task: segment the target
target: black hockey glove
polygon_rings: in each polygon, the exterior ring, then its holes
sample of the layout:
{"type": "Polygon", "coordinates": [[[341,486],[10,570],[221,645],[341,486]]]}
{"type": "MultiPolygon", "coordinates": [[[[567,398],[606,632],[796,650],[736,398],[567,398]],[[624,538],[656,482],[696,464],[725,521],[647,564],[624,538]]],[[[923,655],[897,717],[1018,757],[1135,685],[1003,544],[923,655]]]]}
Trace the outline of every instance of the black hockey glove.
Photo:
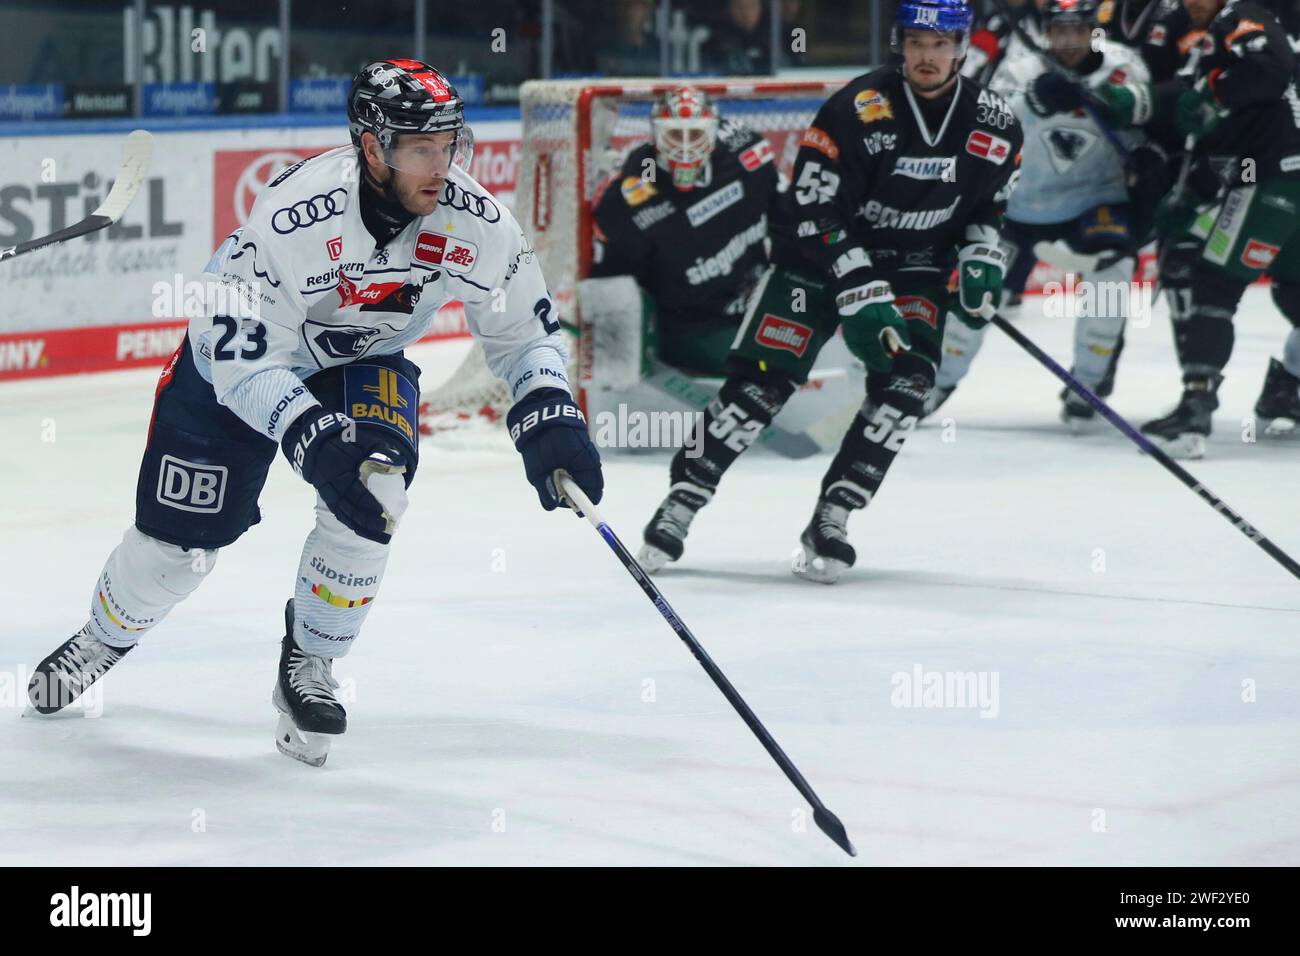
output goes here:
{"type": "Polygon", "coordinates": [[[603,477],[599,453],[588,433],[586,421],[568,393],[559,388],[540,388],[528,393],[513,406],[507,416],[509,434],[523,459],[527,480],[536,488],[541,506],[548,511],[556,509],[560,499],[552,477],[557,469],[564,469],[594,504],[600,503],[603,492],[603,477]]]}
{"type": "Polygon", "coordinates": [[[1082,106],[1084,102],[1084,90],[1080,85],[1058,72],[1049,70],[1037,77],[1026,90],[1026,101],[1033,112],[1042,117],[1064,112],[1070,112],[1082,106]]]}
{"type": "Polygon", "coordinates": [[[359,430],[354,420],[341,413],[329,412],[317,404],[304,412],[286,429],[281,442],[283,451],[296,472],[315,487],[331,512],[339,521],[362,537],[385,544],[391,540],[383,507],[365,485],[361,473],[361,466],[375,453],[383,454],[394,465],[404,465],[404,457],[395,444],[370,430],[359,430]]]}

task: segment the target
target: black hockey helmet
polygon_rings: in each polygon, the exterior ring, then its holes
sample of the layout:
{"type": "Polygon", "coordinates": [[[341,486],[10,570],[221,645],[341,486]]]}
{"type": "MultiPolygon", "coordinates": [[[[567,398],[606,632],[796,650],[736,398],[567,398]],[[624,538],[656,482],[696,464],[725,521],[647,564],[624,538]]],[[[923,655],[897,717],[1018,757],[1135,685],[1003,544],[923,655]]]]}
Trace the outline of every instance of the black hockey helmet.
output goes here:
{"type": "Polygon", "coordinates": [[[349,129],[353,145],[360,151],[362,134],[368,131],[376,136],[386,156],[390,156],[401,133],[455,132],[457,137],[455,152],[457,164],[467,168],[472,147],[472,135],[465,124],[464,101],[452,83],[430,64],[410,59],[392,59],[370,63],[354,77],[347,101],[349,129]]]}
{"type": "Polygon", "coordinates": [[[1045,27],[1049,27],[1054,23],[1079,23],[1094,24],[1099,21],[1100,9],[1100,0],[1047,0],[1040,13],[1045,27]]]}

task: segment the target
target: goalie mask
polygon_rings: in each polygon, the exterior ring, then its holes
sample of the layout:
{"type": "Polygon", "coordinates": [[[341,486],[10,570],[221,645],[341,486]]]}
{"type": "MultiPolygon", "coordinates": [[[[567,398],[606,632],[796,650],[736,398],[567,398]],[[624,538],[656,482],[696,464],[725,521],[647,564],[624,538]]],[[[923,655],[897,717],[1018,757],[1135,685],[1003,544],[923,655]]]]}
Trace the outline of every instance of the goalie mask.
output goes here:
{"type": "Polygon", "coordinates": [[[423,177],[445,174],[452,163],[468,171],[473,151],[473,135],[464,122],[464,102],[453,85],[438,71],[426,63],[407,59],[393,59],[369,64],[355,76],[348,98],[348,119],[352,143],[360,154],[363,133],[369,131],[376,137],[382,149],[385,163],[391,168],[423,177]],[[404,143],[402,134],[425,134],[451,133],[448,144],[437,146],[427,139],[404,143]]]}
{"type": "Polygon", "coordinates": [[[665,93],[653,106],[651,116],[657,162],[671,173],[674,187],[684,191],[694,188],[701,181],[706,166],[715,147],[719,122],[718,112],[710,98],[695,88],[684,86],[665,93]]]}

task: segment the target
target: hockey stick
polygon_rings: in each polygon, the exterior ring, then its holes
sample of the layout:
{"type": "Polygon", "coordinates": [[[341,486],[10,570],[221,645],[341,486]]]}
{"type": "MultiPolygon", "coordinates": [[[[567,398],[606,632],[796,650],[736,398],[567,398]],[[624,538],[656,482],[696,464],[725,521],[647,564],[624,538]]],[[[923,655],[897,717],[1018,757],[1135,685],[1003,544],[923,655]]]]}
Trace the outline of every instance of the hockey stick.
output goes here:
{"type": "Polygon", "coordinates": [[[1014,34],[1030,52],[1037,56],[1048,69],[1061,74],[1083,90],[1084,97],[1083,110],[1102,133],[1103,138],[1118,152],[1127,166],[1131,160],[1131,151],[1119,138],[1113,129],[1102,120],[1097,108],[1099,102],[1078,74],[1062,64],[1041,48],[1027,33],[1005,0],[994,0],[994,4],[1007,20],[1014,34]]]}
{"type": "Polygon", "coordinates": [[[1055,376],[1139,447],[1141,451],[1150,456],[1294,576],[1300,580],[1300,565],[1188,472],[1084,385],[1002,316],[996,315],[990,320],[1055,376]]]}
{"type": "Polygon", "coordinates": [[[54,244],[85,236],[116,223],[123,215],[144,182],[152,152],[152,137],[146,130],[135,130],[127,137],[120,165],[110,193],[91,215],[72,225],[45,236],[32,239],[14,246],[0,248],[0,261],[54,244]]]}
{"type": "Polygon", "coordinates": [[[825,806],[796,767],[685,624],[671,607],[644,570],[597,511],[592,503],[566,472],[561,469],[555,472],[554,480],[564,499],[591,523],[654,605],[758,739],[782,771],[813,809],[815,823],[830,839],[851,856],[856,856],[856,852],[841,821],[825,806]]]}

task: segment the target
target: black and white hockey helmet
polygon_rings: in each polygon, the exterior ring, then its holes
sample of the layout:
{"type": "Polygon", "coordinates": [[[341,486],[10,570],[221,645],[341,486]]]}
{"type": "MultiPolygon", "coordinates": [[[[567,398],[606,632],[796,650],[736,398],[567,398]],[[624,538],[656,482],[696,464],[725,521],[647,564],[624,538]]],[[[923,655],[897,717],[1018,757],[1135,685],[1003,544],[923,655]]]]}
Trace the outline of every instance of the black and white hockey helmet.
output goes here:
{"type": "Polygon", "coordinates": [[[465,124],[464,101],[452,83],[435,68],[424,62],[408,59],[392,59],[372,63],[363,68],[353,80],[347,103],[349,127],[352,143],[360,151],[362,147],[362,134],[367,131],[375,135],[386,155],[390,156],[401,134],[452,132],[456,133],[455,163],[468,169],[473,143],[472,134],[465,124]]]}
{"type": "Polygon", "coordinates": [[[1100,20],[1100,0],[1047,0],[1040,11],[1045,25],[1049,27],[1054,23],[1078,23],[1094,25],[1100,20]]]}

